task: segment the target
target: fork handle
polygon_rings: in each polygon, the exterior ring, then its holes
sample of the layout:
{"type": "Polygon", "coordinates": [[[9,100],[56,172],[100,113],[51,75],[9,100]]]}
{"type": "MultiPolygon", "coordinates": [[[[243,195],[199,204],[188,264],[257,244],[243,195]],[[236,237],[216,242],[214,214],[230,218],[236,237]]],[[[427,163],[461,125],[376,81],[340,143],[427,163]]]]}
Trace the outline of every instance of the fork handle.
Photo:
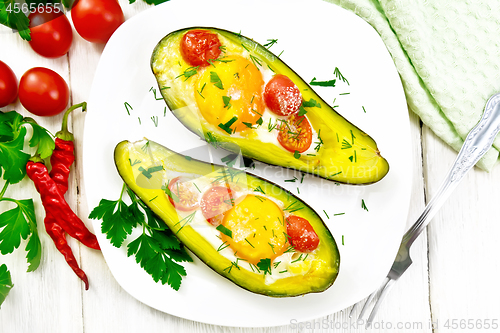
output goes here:
{"type": "Polygon", "coordinates": [[[404,234],[402,245],[406,243],[407,250],[414,241],[425,228],[435,214],[463,178],[466,173],[476,164],[492,145],[495,138],[500,129],[500,92],[490,97],[487,103],[482,117],[478,124],[469,132],[459,153],[447,176],[436,194],[426,207],[421,215],[410,229],[404,234]]]}

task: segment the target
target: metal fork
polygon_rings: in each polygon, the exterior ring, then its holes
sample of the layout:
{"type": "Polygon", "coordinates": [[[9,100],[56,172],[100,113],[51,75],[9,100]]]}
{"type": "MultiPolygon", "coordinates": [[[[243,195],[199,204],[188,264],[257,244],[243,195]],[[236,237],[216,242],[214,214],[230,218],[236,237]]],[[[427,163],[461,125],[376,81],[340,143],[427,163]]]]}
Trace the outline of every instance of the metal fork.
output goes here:
{"type": "MultiPolygon", "coordinates": [[[[495,138],[500,129],[500,92],[490,97],[486,104],[484,112],[482,117],[478,124],[469,132],[459,153],[447,176],[435,196],[428,204],[421,215],[414,224],[404,235],[394,262],[381,288],[372,293],[368,298],[359,316],[360,321],[363,319],[368,307],[380,290],[381,292],[366,323],[366,328],[370,327],[383,299],[397,279],[403,274],[412,263],[409,253],[409,249],[414,241],[426,227],[429,222],[459,183],[467,172],[473,167],[492,145],[495,138]]],[[[353,315],[356,305],[351,309],[350,318],[353,315]]]]}

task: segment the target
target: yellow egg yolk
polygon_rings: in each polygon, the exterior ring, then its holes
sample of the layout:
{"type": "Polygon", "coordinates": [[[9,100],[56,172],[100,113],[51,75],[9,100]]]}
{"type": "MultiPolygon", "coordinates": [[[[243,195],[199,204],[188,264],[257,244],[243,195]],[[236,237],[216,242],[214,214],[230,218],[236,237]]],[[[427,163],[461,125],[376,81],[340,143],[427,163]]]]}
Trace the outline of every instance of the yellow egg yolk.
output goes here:
{"type": "Polygon", "coordinates": [[[243,57],[234,55],[231,55],[224,58],[224,62],[214,62],[215,66],[208,66],[200,76],[195,86],[196,91],[195,94],[197,104],[202,115],[207,122],[215,126],[220,130],[230,134],[248,129],[250,124],[254,125],[264,112],[265,108],[262,95],[263,93],[264,81],[261,73],[253,63],[243,57]]]}
{"type": "Polygon", "coordinates": [[[228,244],[231,249],[235,252],[237,257],[247,260],[249,263],[256,264],[262,259],[270,258],[271,260],[280,255],[286,250],[287,243],[286,234],[286,227],[282,210],[271,200],[261,196],[251,195],[247,195],[242,201],[226,212],[222,223],[227,229],[231,230],[231,237],[222,233],[222,240],[228,244]]]}

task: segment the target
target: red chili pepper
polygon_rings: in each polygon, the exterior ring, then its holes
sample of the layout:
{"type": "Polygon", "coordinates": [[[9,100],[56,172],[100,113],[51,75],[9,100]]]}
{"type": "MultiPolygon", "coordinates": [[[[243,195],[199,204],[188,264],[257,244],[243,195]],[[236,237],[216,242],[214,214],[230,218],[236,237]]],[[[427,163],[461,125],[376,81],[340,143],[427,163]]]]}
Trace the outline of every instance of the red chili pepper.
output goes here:
{"type": "Polygon", "coordinates": [[[40,158],[32,157],[26,166],[27,175],[33,182],[37,190],[40,194],[41,200],[46,212],[45,225],[47,232],[51,237],[59,251],[63,254],[68,264],[73,270],[86,284],[86,289],[88,289],[88,281],[84,272],[79,268],[72,252],[66,241],[64,231],[90,248],[100,250],[96,237],[86,227],[80,218],[75,214],[67,203],[63,195],[59,189],[55,181],[50,177],[47,169],[40,158]]]}
{"type": "Polygon", "coordinates": [[[68,189],[68,181],[70,172],[70,168],[75,159],[74,150],[74,135],[68,131],[67,123],[69,114],[75,109],[82,106],[82,111],[86,111],[86,102],[71,106],[64,114],[61,129],[60,131],[56,133],[55,148],[50,158],[51,167],[50,176],[56,183],[60,191],[64,194],[68,189]]]}

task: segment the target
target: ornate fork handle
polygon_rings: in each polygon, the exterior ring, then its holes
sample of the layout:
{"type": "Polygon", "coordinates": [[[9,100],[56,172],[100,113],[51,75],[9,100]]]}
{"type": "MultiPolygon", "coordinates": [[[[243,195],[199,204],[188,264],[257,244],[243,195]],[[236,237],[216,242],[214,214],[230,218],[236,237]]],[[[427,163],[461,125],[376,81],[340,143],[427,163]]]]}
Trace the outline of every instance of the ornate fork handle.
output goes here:
{"type": "MultiPolygon", "coordinates": [[[[414,241],[425,228],[435,214],[464,176],[479,160],[491,146],[496,136],[500,130],[500,92],[490,98],[486,104],[482,117],[478,124],[469,132],[459,153],[453,165],[444,181],[436,194],[426,207],[423,212],[412,227],[405,233],[395,260],[385,280],[379,297],[366,323],[366,327],[370,326],[384,297],[390,288],[412,263],[409,253],[409,249],[414,241]]],[[[369,305],[377,293],[374,291],[368,298],[358,318],[362,319],[369,305]]],[[[354,312],[355,305],[350,313],[354,312]]]]}
{"type": "Polygon", "coordinates": [[[413,242],[423,230],[450,194],[459,183],[467,172],[473,167],[492,145],[495,138],[500,129],[500,93],[492,96],[487,103],[482,117],[478,124],[469,132],[459,153],[452,167],[440,188],[436,194],[426,207],[422,214],[416,222],[406,233],[403,238],[403,243],[406,243],[406,248],[409,248],[413,242]]]}

